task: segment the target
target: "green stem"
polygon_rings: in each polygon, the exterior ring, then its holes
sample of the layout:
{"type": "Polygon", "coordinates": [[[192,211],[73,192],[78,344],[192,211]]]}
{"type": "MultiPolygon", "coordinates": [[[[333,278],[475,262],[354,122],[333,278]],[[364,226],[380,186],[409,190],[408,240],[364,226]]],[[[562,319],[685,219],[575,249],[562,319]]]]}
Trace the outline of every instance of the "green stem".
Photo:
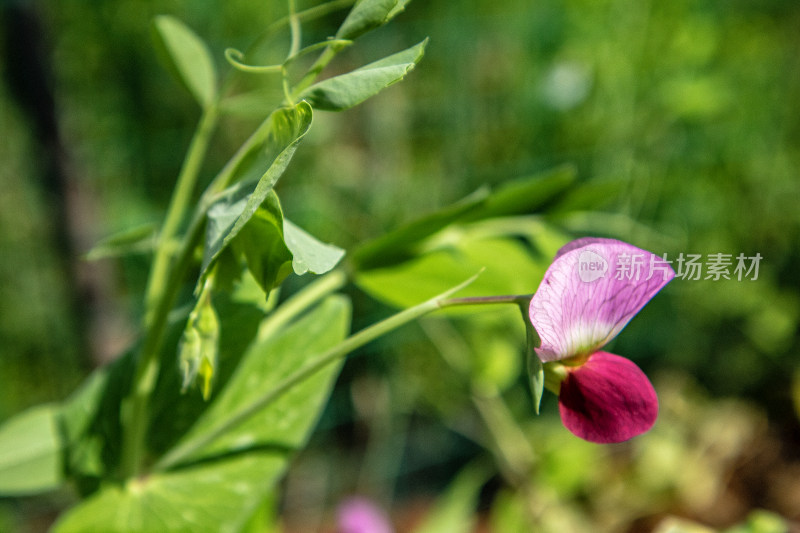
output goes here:
{"type": "Polygon", "coordinates": [[[145,440],[147,430],[149,398],[154,388],[159,372],[158,354],[166,327],[167,319],[178,290],[180,277],[189,266],[194,247],[201,234],[201,224],[193,224],[185,238],[177,259],[173,258],[173,242],[184,219],[194,191],[201,166],[217,121],[217,106],[212,104],[203,113],[190,145],[178,178],[162,229],[152,265],[145,298],[145,338],[135,369],[130,396],[124,399],[121,408],[123,431],[121,475],[124,479],[140,474],[144,462],[145,440]]]}
{"type": "Polygon", "coordinates": [[[315,281],[283,303],[266,319],[262,323],[258,330],[257,339],[262,341],[272,336],[294,319],[294,318],[327,295],[341,288],[347,281],[345,273],[340,270],[334,270],[315,281]]]}
{"type": "Polygon", "coordinates": [[[154,258],[146,293],[146,312],[145,325],[149,326],[154,312],[169,280],[169,271],[172,258],[172,242],[176,236],[181,224],[185,219],[196,185],[201,165],[205,155],[218,118],[218,110],[216,105],[212,105],[205,109],[203,113],[184,160],[159,238],[159,244],[154,258]]]}
{"type": "Polygon", "coordinates": [[[283,380],[265,394],[226,417],[221,423],[209,431],[179,445],[166,454],[155,466],[155,470],[167,470],[185,461],[198,451],[269,405],[289,390],[334,362],[341,359],[354,350],[398,328],[431,312],[443,308],[448,297],[471,283],[477,277],[474,276],[463,283],[444,293],[418,305],[404,310],[358,332],[318,357],[313,358],[313,362],[301,368],[283,380]]]}
{"type": "Polygon", "coordinates": [[[303,77],[294,87],[293,94],[299,94],[313,83],[322,70],[333,60],[340,50],[340,47],[334,46],[327,46],[320,56],[310,68],[303,77]]]}
{"type": "MultiPolygon", "coordinates": [[[[333,12],[349,6],[355,3],[355,0],[332,0],[332,1],[297,12],[295,16],[299,22],[303,22],[323,17],[333,12]]],[[[290,24],[291,17],[288,15],[277,20],[268,26],[266,30],[261,34],[249,48],[251,50],[262,45],[262,43],[271,37],[278,31],[290,24]]]]}
{"type": "Polygon", "coordinates": [[[502,304],[528,305],[533,295],[503,295],[499,296],[475,297],[455,298],[447,300],[441,303],[446,307],[469,305],[502,304]]]}
{"type": "Polygon", "coordinates": [[[300,49],[301,43],[301,27],[299,19],[296,12],[295,0],[289,0],[289,21],[291,40],[290,50],[287,56],[287,59],[295,56],[300,49]]]}

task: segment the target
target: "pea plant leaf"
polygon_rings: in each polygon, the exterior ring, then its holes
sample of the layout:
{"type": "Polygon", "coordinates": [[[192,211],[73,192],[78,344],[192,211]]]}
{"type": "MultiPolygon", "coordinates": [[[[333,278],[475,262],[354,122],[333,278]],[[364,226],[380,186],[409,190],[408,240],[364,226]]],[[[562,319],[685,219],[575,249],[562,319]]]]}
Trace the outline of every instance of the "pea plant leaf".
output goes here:
{"type": "Polygon", "coordinates": [[[535,213],[541,209],[544,204],[553,200],[569,189],[575,179],[575,169],[570,166],[564,166],[542,173],[517,179],[504,184],[492,192],[485,186],[459,201],[411,221],[394,230],[361,245],[352,252],[352,260],[360,271],[389,266],[411,259],[418,255],[428,239],[453,224],[479,221],[491,218],[535,213]]]}
{"type": "Polygon", "coordinates": [[[52,529],[53,533],[147,533],[152,532],[175,533],[191,531],[197,533],[216,533],[222,531],[239,532],[261,502],[284,466],[279,454],[272,456],[266,452],[233,457],[227,460],[176,472],[151,474],[145,479],[132,481],[125,485],[110,484],[61,516],[52,529]]]}
{"type": "Polygon", "coordinates": [[[57,407],[49,404],[45,404],[30,409],[15,416],[0,426],[0,495],[23,495],[41,492],[57,488],[63,481],[61,462],[61,440],[57,431],[56,417],[57,407]]]}
{"type": "Polygon", "coordinates": [[[481,188],[470,195],[455,203],[423,216],[375,239],[367,242],[358,247],[352,254],[353,260],[360,270],[368,270],[373,268],[395,264],[414,257],[417,252],[416,248],[421,242],[450,225],[462,219],[485,203],[489,193],[488,188],[481,188]]]}
{"type": "Polygon", "coordinates": [[[247,267],[262,289],[267,294],[284,279],[291,271],[292,255],[284,240],[284,219],[278,198],[274,191],[270,191],[265,200],[232,242],[232,248],[246,258],[247,267]]]}
{"type": "Polygon", "coordinates": [[[467,296],[483,296],[495,294],[524,294],[532,292],[541,280],[547,265],[546,259],[534,257],[517,239],[506,237],[484,238],[479,232],[455,233],[453,239],[444,247],[433,249],[416,257],[395,265],[361,271],[356,274],[355,281],[358,286],[373,297],[390,305],[402,308],[415,305],[432,297],[473,273],[485,269],[484,273],[460,294],[467,296]]]}
{"type": "MultiPolygon", "coordinates": [[[[63,516],[54,528],[55,533],[87,532],[126,533],[158,531],[166,533],[187,531],[200,532],[239,531],[275,486],[294,451],[303,446],[320,414],[341,364],[333,363],[307,379],[293,386],[271,404],[186,458],[188,462],[178,469],[154,472],[144,478],[121,485],[109,484],[63,516]]],[[[300,366],[308,363],[344,338],[349,328],[350,305],[343,296],[330,296],[307,315],[269,339],[258,341],[250,347],[218,398],[199,419],[184,441],[189,442],[225,421],[230,414],[277,385],[300,366]]]]}
{"type": "Polygon", "coordinates": [[[102,259],[122,256],[130,254],[151,252],[155,248],[157,231],[155,224],[145,224],[113,234],[103,239],[90,249],[85,256],[86,260],[91,261],[102,259]]]}
{"type": "Polygon", "coordinates": [[[427,39],[412,47],[347,73],[324,80],[309,87],[299,95],[299,99],[307,100],[312,106],[318,109],[332,111],[341,111],[352,107],[375,95],[387,87],[403,79],[422,59],[427,41],[427,39]]]}
{"type": "Polygon", "coordinates": [[[224,248],[228,246],[250,220],[271,193],[274,186],[286,169],[299,143],[310,127],[312,118],[312,109],[308,103],[301,102],[294,106],[282,108],[273,112],[267,120],[263,142],[258,143],[256,148],[246,155],[241,164],[247,166],[249,172],[259,172],[260,176],[254,186],[250,181],[237,183],[210,208],[201,277],[224,248]]]}
{"type": "Polygon", "coordinates": [[[347,39],[352,40],[370,31],[387,23],[398,14],[404,10],[406,5],[411,0],[360,0],[353,7],[337,32],[336,39],[347,39]]]}
{"type": "Polygon", "coordinates": [[[547,171],[505,182],[490,194],[484,204],[473,212],[466,214],[464,220],[480,220],[489,218],[528,214],[542,210],[543,206],[554,201],[570,190],[577,176],[577,171],[573,165],[563,165],[547,171]]]}
{"type": "Polygon", "coordinates": [[[165,61],[169,70],[193,96],[203,108],[209,107],[216,98],[216,74],[212,57],[205,43],[195,33],[179,20],[169,15],[162,15],[155,18],[153,24],[153,33],[157,49],[165,61]]]}
{"type": "Polygon", "coordinates": [[[309,271],[315,274],[322,274],[331,270],[339,263],[346,252],[342,249],[330,244],[323,243],[287,219],[284,219],[284,232],[285,242],[292,255],[292,264],[295,274],[302,275],[309,271]]]}

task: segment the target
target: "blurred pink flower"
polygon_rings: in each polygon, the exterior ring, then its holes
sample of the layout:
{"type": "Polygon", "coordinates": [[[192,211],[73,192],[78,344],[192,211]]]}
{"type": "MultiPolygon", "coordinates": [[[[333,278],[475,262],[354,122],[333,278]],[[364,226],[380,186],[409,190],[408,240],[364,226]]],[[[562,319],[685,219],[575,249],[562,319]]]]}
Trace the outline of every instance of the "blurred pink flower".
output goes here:
{"type": "Polygon", "coordinates": [[[355,497],[341,503],[338,508],[337,515],[337,533],[393,533],[393,530],[385,513],[375,504],[369,499],[359,497],[355,497]]]}
{"type": "Polygon", "coordinates": [[[653,254],[617,240],[585,237],[569,243],[559,251],[530,303],[529,317],[542,342],[535,352],[546,366],[547,374],[558,376],[559,411],[564,425],[574,434],[590,442],[609,443],[625,441],[650,429],[657,419],[658,403],[656,394],[646,375],[631,360],[600,350],[612,340],[648,301],[676,275],[668,262],[653,254]]]}

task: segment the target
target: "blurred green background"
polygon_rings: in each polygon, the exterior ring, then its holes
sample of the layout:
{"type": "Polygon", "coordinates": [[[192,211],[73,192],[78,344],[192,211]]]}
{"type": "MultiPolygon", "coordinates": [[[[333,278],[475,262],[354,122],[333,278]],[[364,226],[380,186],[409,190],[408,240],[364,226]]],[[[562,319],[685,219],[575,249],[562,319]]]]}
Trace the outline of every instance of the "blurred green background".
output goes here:
{"type": "MultiPolygon", "coordinates": [[[[322,239],[348,248],[477,190],[569,162],[577,168],[578,182],[543,219],[557,235],[612,235],[674,259],[681,253],[762,255],[757,280],[674,280],[626,329],[612,348],[638,362],[653,379],[663,406],[655,430],[627,445],[603,448],[578,441],[559,425],[553,398],[546,398],[541,418],[533,418],[524,379],[518,376],[523,341],[516,330],[486,349],[490,360],[472,364],[509,366],[512,377],[504,395],[538,457],[534,483],[543,531],[648,531],[666,515],[684,516],[718,528],[761,519],[752,511],[763,509],[800,521],[800,368],[798,350],[800,231],[800,6],[796,1],[608,0],[539,1],[417,0],[391,24],[371,34],[341,58],[340,68],[358,66],[431,36],[425,59],[405,81],[346,114],[320,114],[278,189],[287,215],[322,239]]],[[[0,138],[0,421],[36,402],[63,399],[89,370],[121,351],[134,338],[148,260],[146,254],[88,264],[81,257],[97,239],[121,229],[160,221],[199,111],[159,64],[150,39],[150,19],[161,12],[178,16],[208,41],[221,69],[226,46],[243,48],[287,9],[283,1],[117,0],[102,2],[61,0],[2,3],[0,138]]],[[[282,504],[287,528],[299,530],[325,518],[342,494],[360,490],[391,507],[401,530],[445,488],[461,466],[485,454],[474,436],[479,418],[433,340],[447,343],[448,321],[406,328],[348,363],[309,449],[301,454],[285,482],[282,504]]],[[[69,495],[41,499],[0,501],[0,523],[38,532],[69,495]]],[[[488,528],[513,531],[514,506],[500,479],[492,479],[477,499],[488,528]]],[[[255,125],[247,116],[233,116],[220,128],[204,173],[210,178],[255,125]]],[[[303,27],[309,43],[334,33],[343,11],[303,27]]],[[[358,328],[386,311],[354,289],[358,328]]]]}

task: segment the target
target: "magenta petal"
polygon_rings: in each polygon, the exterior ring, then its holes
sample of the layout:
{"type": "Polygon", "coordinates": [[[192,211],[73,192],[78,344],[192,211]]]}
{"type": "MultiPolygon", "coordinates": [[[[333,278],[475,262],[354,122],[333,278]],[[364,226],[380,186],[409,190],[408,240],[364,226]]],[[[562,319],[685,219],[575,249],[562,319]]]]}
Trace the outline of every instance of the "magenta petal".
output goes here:
{"type": "Polygon", "coordinates": [[[587,238],[574,241],[562,248],[547,271],[531,302],[529,311],[530,319],[541,340],[537,353],[543,362],[559,360],[578,355],[587,355],[599,349],[619,333],[630,320],[654,295],[674,277],[675,273],[668,263],[656,255],[623,242],[610,239],[587,238]]]}
{"type": "Polygon", "coordinates": [[[606,352],[598,352],[591,355],[586,363],[569,371],[566,379],[560,384],[559,407],[563,425],[575,435],[590,442],[603,443],[621,442],[648,431],[655,423],[658,412],[658,401],[655,391],[645,374],[631,360],[606,352]]]}

